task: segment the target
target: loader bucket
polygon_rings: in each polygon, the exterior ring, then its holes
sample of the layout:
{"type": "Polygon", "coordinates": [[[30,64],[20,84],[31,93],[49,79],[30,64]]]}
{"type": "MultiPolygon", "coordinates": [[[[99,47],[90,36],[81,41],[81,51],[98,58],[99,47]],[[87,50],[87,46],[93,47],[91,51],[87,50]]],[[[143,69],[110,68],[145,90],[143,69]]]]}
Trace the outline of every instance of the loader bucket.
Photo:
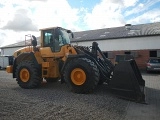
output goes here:
{"type": "Polygon", "coordinates": [[[145,96],[144,92],[145,82],[143,79],[141,74],[135,61],[136,60],[130,60],[126,61],[123,61],[116,65],[114,70],[113,72],[113,76],[110,82],[109,81],[109,86],[111,90],[114,94],[116,94],[121,97],[132,100],[137,101],[135,102],[145,103],[145,96]]]}

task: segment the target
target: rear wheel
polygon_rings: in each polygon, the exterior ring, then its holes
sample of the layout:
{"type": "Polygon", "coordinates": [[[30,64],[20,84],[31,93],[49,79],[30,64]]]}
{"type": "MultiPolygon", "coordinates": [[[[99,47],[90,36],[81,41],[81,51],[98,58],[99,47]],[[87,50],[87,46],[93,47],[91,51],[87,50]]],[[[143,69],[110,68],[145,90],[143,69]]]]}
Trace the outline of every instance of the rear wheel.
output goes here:
{"type": "Polygon", "coordinates": [[[18,65],[16,71],[16,75],[17,79],[16,79],[18,84],[19,84],[20,87],[29,89],[30,88],[35,88],[39,86],[40,86],[41,82],[42,82],[42,78],[41,78],[37,68],[35,66],[33,62],[31,61],[23,61],[19,64],[18,65]]]}
{"type": "Polygon", "coordinates": [[[76,92],[77,93],[87,93],[92,92],[97,85],[99,80],[99,71],[95,63],[89,59],[85,58],[77,58],[79,59],[74,59],[69,62],[66,66],[64,72],[64,79],[67,84],[68,84],[72,91],[76,92]]]}

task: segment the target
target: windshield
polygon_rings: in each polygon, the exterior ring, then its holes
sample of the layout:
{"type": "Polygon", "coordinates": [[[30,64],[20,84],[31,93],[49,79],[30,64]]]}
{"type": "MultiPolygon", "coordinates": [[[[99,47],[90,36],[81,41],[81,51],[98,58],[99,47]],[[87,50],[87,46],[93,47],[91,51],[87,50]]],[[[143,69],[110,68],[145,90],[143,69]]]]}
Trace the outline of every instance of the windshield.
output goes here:
{"type": "Polygon", "coordinates": [[[150,63],[160,63],[160,59],[150,59],[150,63]]]}
{"type": "Polygon", "coordinates": [[[61,29],[59,29],[58,32],[59,45],[62,46],[66,44],[70,44],[70,34],[66,32],[68,31],[61,29]]]}

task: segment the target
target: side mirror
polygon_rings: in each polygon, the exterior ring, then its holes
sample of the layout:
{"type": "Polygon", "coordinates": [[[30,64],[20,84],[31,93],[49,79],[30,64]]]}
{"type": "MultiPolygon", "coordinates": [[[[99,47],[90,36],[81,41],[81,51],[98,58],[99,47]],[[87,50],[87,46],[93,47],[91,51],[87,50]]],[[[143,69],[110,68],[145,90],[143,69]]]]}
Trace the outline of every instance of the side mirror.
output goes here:
{"type": "Polygon", "coordinates": [[[70,33],[72,37],[73,39],[74,37],[74,35],[72,31],[71,30],[67,30],[67,33],[70,33]]]}
{"type": "Polygon", "coordinates": [[[72,31],[71,30],[67,30],[67,33],[72,33],[72,31]]]}

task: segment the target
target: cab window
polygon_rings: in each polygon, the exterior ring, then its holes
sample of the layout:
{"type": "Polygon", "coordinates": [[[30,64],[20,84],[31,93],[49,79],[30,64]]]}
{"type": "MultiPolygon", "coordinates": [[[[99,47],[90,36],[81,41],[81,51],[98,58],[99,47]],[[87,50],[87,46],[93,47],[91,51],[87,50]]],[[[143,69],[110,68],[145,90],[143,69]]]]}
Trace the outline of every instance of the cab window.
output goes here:
{"type": "Polygon", "coordinates": [[[43,43],[45,47],[50,47],[52,45],[50,44],[54,44],[51,42],[53,42],[53,38],[52,31],[44,31],[44,35],[42,36],[44,36],[43,40],[44,38],[43,42],[45,43],[43,43]]]}
{"type": "Polygon", "coordinates": [[[55,31],[55,51],[60,51],[61,47],[62,46],[68,44],[70,44],[70,40],[69,35],[66,30],[59,28],[58,27],[55,31]]]}
{"type": "Polygon", "coordinates": [[[54,30],[44,30],[43,33],[43,37],[44,35],[43,40],[44,44],[43,42],[44,47],[50,47],[53,52],[58,52],[60,51],[62,46],[68,44],[70,44],[70,39],[69,35],[70,36],[65,29],[57,28],[54,30]]]}
{"type": "Polygon", "coordinates": [[[67,45],[65,44],[70,44],[70,40],[69,36],[70,36],[67,32],[66,30],[62,29],[57,29],[56,31],[57,39],[59,43],[60,46],[67,45]]]}

